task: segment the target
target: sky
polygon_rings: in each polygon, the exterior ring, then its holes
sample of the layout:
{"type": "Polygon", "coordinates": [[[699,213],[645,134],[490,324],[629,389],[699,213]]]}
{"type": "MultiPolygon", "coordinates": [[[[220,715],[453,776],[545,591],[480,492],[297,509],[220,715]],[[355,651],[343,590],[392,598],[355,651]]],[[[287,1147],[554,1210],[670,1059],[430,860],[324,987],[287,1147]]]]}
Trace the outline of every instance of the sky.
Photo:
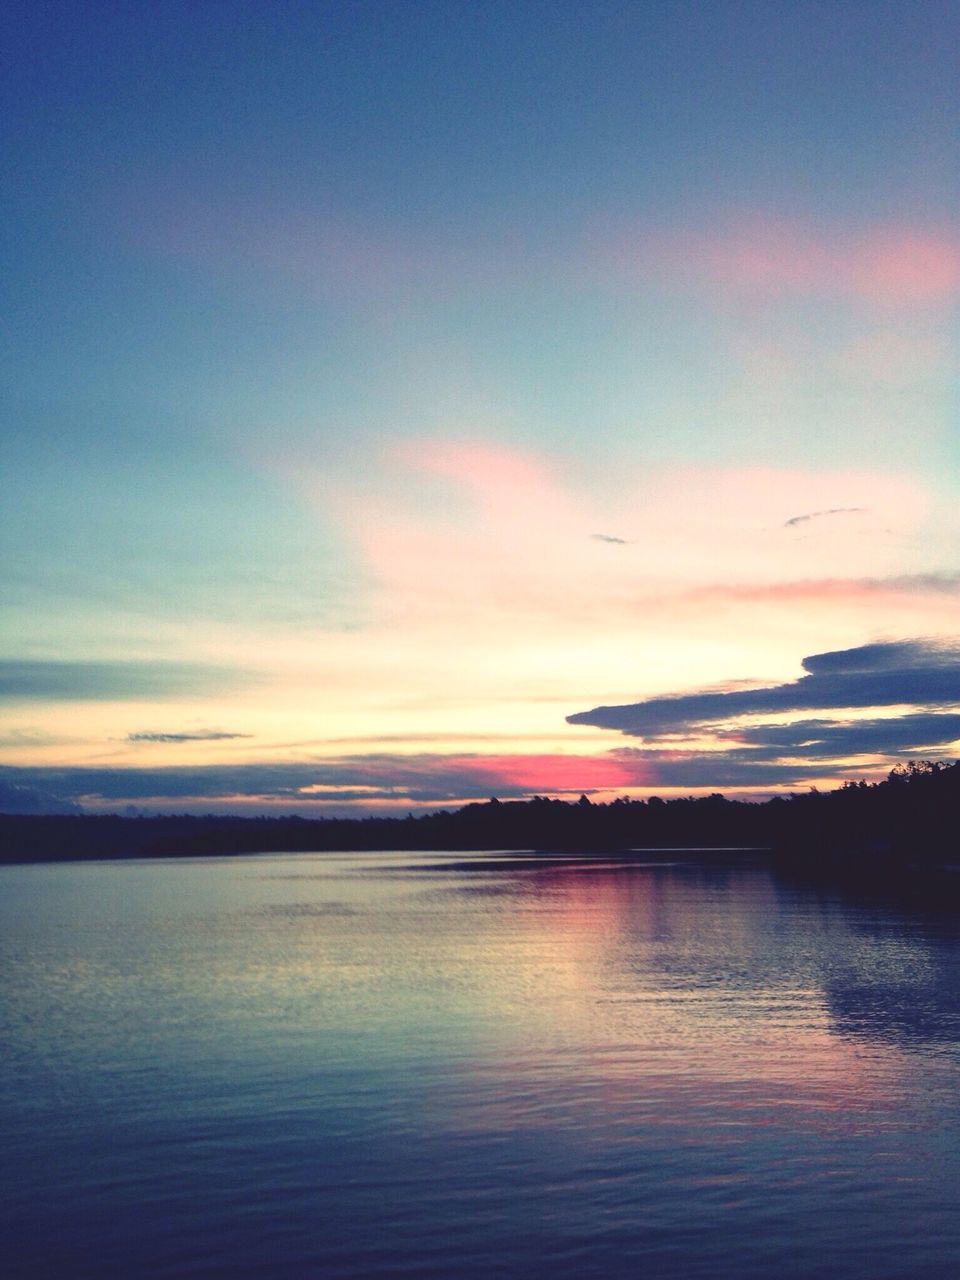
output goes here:
{"type": "Polygon", "coordinates": [[[5,310],[0,408],[0,810],[340,814],[421,812],[494,796],[761,795],[883,777],[899,760],[960,756],[960,8],[950,0],[577,1],[489,0],[57,3],[9,1],[0,20],[5,310]]]}

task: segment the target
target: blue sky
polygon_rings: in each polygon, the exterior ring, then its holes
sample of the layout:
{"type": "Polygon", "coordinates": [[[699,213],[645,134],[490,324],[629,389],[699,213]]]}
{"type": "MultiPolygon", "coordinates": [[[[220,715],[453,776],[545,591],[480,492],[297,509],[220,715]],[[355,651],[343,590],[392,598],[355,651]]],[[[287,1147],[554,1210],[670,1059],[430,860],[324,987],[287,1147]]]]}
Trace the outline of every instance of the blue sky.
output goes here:
{"type": "Polygon", "coordinates": [[[149,807],[186,803],[178,774],[195,769],[197,807],[330,809],[457,802],[479,787],[548,792],[711,788],[758,789],[742,755],[762,723],[736,716],[667,743],[576,719],[590,708],[802,679],[802,658],[908,643],[935,657],[944,697],[917,703],[905,674],[903,701],[812,708],[838,746],[769,757],[779,786],[879,775],[906,750],[950,755],[944,718],[917,744],[917,714],[951,715],[959,572],[957,358],[960,13],[951,3],[470,4],[10,4],[2,20],[7,322],[3,342],[0,759],[13,794],[108,808],[115,790],[149,807]],[[230,768],[237,790],[210,790],[213,769],[230,768]],[[296,781],[278,796],[267,782],[283,766],[296,781]]]}

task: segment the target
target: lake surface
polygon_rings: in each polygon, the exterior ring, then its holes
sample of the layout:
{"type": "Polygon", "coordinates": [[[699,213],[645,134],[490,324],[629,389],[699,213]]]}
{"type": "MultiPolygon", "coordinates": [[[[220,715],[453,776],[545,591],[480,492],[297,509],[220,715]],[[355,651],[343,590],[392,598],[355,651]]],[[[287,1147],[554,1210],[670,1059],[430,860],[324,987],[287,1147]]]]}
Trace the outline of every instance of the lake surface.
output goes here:
{"type": "Polygon", "coordinates": [[[546,863],[501,855],[318,855],[0,867],[2,1220],[4,1275],[30,1277],[534,1277],[620,1277],[955,1280],[960,1270],[960,919],[939,894],[909,904],[789,884],[752,865],[630,865],[575,859],[546,863]]]}

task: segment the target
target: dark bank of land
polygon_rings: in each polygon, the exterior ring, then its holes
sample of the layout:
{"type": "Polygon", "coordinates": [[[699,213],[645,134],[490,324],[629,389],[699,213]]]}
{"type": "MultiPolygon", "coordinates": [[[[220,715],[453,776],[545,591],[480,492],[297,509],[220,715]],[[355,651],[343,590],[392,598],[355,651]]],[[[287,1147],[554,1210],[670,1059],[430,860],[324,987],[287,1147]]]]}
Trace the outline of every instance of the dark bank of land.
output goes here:
{"type": "Polygon", "coordinates": [[[458,810],[403,818],[325,819],[199,816],[127,817],[116,815],[0,815],[0,862],[17,862],[239,854],[258,852],[517,849],[564,851],[615,851],[680,848],[751,848],[768,851],[780,861],[835,867],[942,865],[960,861],[960,763],[920,762],[897,766],[884,781],[851,783],[835,791],[793,794],[753,803],[729,800],[719,794],[679,799],[616,800],[608,804],[591,803],[585,796],[575,803],[539,797],[526,801],[471,803],[458,810]]]}

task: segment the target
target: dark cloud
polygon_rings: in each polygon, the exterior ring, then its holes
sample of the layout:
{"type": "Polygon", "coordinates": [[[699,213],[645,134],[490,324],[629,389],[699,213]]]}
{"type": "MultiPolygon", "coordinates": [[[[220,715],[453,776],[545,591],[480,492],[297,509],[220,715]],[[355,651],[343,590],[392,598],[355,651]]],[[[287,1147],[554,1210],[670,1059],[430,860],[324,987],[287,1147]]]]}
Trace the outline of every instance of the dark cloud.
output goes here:
{"type": "MultiPolygon", "coordinates": [[[[17,781],[0,775],[0,813],[9,814],[67,814],[82,812],[79,805],[27,780],[17,781]]],[[[21,773],[30,774],[27,769],[21,773]]]]}
{"type": "Polygon", "coordinates": [[[151,802],[180,803],[195,809],[210,801],[283,803],[288,809],[323,803],[393,801],[428,805],[453,804],[496,794],[502,798],[524,797],[535,790],[528,783],[506,779],[497,758],[488,764],[481,755],[444,756],[433,752],[417,755],[385,754],[344,757],[313,763],[248,763],[233,765],[86,768],[78,767],[7,767],[1,773],[12,785],[41,787],[65,801],[97,808],[114,807],[134,801],[149,808],[151,802]]]}
{"type": "Polygon", "coordinates": [[[218,741],[248,738],[253,735],[240,733],[209,730],[199,730],[170,733],[164,732],[143,731],[127,734],[126,741],[133,742],[162,743],[179,743],[205,741],[218,741]]]}
{"type": "Polygon", "coordinates": [[[619,748],[611,754],[626,766],[637,763],[639,781],[653,772],[660,787],[702,788],[749,787],[761,790],[824,779],[853,778],[885,773],[896,761],[921,756],[938,756],[942,748],[960,739],[960,715],[918,715],[845,723],[822,720],[803,721],[788,725],[763,725],[717,735],[718,750],[681,752],[667,748],[619,748]]]}
{"type": "Polygon", "coordinates": [[[616,536],[599,533],[594,533],[589,536],[594,540],[609,544],[622,545],[628,545],[628,540],[616,536]]]}
{"type": "Polygon", "coordinates": [[[800,662],[803,669],[812,675],[835,674],[856,675],[881,671],[901,671],[907,669],[941,669],[945,666],[956,667],[960,662],[960,649],[940,646],[917,640],[874,643],[847,650],[831,651],[806,657],[800,662]]]}
{"type": "Polygon", "coordinates": [[[779,758],[841,757],[877,752],[885,756],[912,754],[945,746],[960,740],[960,714],[920,713],[907,715],[866,720],[840,721],[821,719],[797,721],[786,725],[755,725],[718,734],[721,740],[766,752],[779,758]]]}
{"type": "Polygon", "coordinates": [[[880,587],[887,587],[907,592],[955,594],[960,588],[960,572],[940,572],[938,573],[903,575],[882,579],[864,580],[865,586],[876,585],[880,587]]]}
{"type": "Polygon", "coordinates": [[[619,707],[600,707],[568,718],[573,723],[612,728],[643,740],[643,746],[613,751],[619,762],[653,774],[661,787],[750,787],[758,790],[825,778],[876,776],[902,758],[940,755],[960,738],[960,648],[918,640],[874,644],[811,655],[801,663],[806,673],[794,682],[765,688],[736,688],[655,699],[619,707]],[[788,716],[805,711],[828,712],[784,723],[731,723],[743,716],[788,716]],[[906,713],[857,717],[848,713],[868,708],[895,708],[911,707],[906,713]],[[711,740],[711,748],[690,747],[685,740],[692,736],[711,740]]]}
{"type": "Polygon", "coordinates": [[[720,725],[734,717],[752,714],[786,714],[804,710],[851,709],[905,705],[932,711],[948,710],[960,703],[960,647],[914,640],[876,644],[813,655],[804,659],[802,665],[807,674],[797,680],[772,687],[703,692],[680,696],[655,698],[619,706],[602,706],[567,717],[568,722],[618,730],[630,736],[653,738],[669,733],[683,733],[706,725],[720,725]]]}
{"type": "Polygon", "coordinates": [[[651,789],[650,773],[652,764],[656,779],[654,788],[722,789],[732,787],[754,789],[759,792],[790,786],[797,783],[815,783],[824,778],[848,777],[859,778],[863,776],[863,765],[827,769],[822,762],[767,759],[762,751],[722,751],[658,754],[652,751],[633,748],[622,748],[613,753],[621,762],[629,766],[631,756],[638,766],[638,785],[651,789]]]}
{"type": "Polygon", "coordinates": [[[790,518],[783,523],[785,528],[795,527],[801,524],[831,516],[860,513],[867,509],[860,507],[845,507],[820,510],[795,516],[790,518]]]}
{"type": "Polygon", "coordinates": [[[0,700],[88,700],[101,701],[219,694],[251,682],[256,678],[252,673],[215,665],[162,661],[67,661],[0,659],[0,700]]]}

